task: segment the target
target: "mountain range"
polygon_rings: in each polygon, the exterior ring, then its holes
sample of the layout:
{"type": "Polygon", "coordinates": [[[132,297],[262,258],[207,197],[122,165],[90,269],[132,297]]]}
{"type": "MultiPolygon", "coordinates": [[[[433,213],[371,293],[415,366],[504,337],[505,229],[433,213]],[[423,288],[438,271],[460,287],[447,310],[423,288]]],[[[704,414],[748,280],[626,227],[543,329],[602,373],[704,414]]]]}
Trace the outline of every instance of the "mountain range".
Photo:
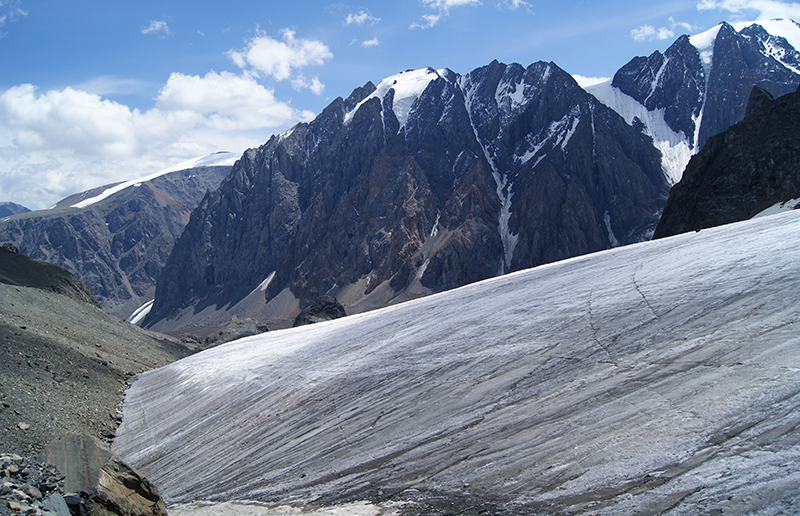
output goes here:
{"type": "Polygon", "coordinates": [[[182,231],[192,211],[206,192],[215,189],[230,169],[237,156],[229,153],[219,153],[188,161],[139,179],[102,187],[68,197],[49,209],[9,216],[0,220],[0,242],[10,242],[28,256],[60,265],[74,274],[87,285],[103,308],[111,314],[127,319],[139,306],[153,299],[156,281],[176,239],[182,231]]]}
{"type": "Polygon", "coordinates": [[[334,295],[352,314],[546,263],[651,238],[672,184],[677,183],[688,160],[711,135],[742,119],[751,87],[758,85],[775,96],[797,89],[799,56],[800,27],[792,21],[773,21],[735,27],[726,23],[696,37],[681,36],[666,52],[633,59],[607,83],[584,89],[554,63],[537,62],[527,66],[494,62],[464,75],[445,69],[410,70],[358,88],[348,97],[335,99],[313,122],[300,124],[243,155],[220,186],[199,204],[165,266],[145,326],[162,331],[223,323],[232,317],[250,316],[283,327],[318,295],[334,295]]]}

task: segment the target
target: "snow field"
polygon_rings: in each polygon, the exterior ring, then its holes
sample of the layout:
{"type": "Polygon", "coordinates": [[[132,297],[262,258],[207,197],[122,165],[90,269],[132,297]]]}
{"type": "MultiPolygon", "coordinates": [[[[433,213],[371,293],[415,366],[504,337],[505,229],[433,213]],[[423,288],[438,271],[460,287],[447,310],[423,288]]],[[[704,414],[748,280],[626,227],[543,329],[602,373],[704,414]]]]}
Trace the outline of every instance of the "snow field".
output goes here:
{"type": "Polygon", "coordinates": [[[226,344],[142,375],[128,391],[114,450],[155,482],[168,503],[237,500],[312,502],[322,496],[353,502],[370,490],[428,489],[477,495],[559,511],[608,510],[610,514],[669,510],[680,499],[680,510],[719,507],[742,509],[746,503],[767,507],[800,495],[800,438],[794,429],[800,422],[800,303],[797,296],[800,268],[800,214],[796,211],[661,240],[628,246],[523,271],[388,308],[305,327],[271,332],[226,344]]]}

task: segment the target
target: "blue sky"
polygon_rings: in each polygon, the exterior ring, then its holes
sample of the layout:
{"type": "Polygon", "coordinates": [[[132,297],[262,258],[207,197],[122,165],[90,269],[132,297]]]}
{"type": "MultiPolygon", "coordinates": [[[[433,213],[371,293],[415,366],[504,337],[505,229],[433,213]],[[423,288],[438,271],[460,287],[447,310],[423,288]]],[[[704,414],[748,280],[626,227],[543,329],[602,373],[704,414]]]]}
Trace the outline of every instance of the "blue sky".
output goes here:
{"type": "Polygon", "coordinates": [[[780,16],[800,19],[800,4],[772,0],[578,1],[544,2],[532,0],[403,0],[392,2],[335,3],[328,1],[219,1],[0,0],[0,201],[13,201],[40,209],[69,194],[103,184],[143,176],[180,161],[219,150],[239,151],[262,144],[272,135],[313,117],[337,96],[346,97],[354,88],[404,70],[431,66],[466,73],[495,59],[527,65],[538,60],[552,61],[572,74],[609,77],[632,57],[666,49],[680,34],[701,32],[723,20],[734,21],[780,16]]]}

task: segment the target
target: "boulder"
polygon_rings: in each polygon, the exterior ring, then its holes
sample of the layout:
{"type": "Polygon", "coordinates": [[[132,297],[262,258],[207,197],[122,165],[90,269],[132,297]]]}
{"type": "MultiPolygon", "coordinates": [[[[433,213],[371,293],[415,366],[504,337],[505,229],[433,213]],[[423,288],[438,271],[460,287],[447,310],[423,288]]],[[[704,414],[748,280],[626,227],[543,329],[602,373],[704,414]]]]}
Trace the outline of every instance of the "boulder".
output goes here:
{"type": "Polygon", "coordinates": [[[316,297],[311,305],[300,312],[294,322],[293,327],[296,327],[339,318],[347,315],[344,308],[333,296],[326,295],[316,297]]]}
{"type": "Polygon", "coordinates": [[[75,495],[66,497],[66,504],[81,507],[80,512],[95,516],[167,516],[166,507],[156,488],[141,474],[125,463],[99,440],[91,436],[69,434],[48,445],[41,455],[40,459],[59,468],[64,474],[64,491],[68,493],[79,493],[79,500],[75,495]]]}

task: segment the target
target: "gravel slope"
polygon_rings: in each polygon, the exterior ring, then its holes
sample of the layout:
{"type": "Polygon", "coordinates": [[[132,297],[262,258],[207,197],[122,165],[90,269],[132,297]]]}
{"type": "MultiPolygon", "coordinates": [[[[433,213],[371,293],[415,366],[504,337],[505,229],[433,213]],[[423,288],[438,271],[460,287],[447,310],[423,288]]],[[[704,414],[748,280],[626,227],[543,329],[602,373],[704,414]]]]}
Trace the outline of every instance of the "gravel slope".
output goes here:
{"type": "Polygon", "coordinates": [[[0,252],[0,445],[1,451],[30,456],[66,432],[85,433],[110,441],[118,424],[117,413],[129,378],[138,373],[164,365],[193,353],[175,339],[142,330],[102,311],[91,299],[82,296],[79,281],[61,268],[16,255],[3,248],[0,252]],[[23,284],[35,284],[38,288],[28,287],[23,284]]]}

